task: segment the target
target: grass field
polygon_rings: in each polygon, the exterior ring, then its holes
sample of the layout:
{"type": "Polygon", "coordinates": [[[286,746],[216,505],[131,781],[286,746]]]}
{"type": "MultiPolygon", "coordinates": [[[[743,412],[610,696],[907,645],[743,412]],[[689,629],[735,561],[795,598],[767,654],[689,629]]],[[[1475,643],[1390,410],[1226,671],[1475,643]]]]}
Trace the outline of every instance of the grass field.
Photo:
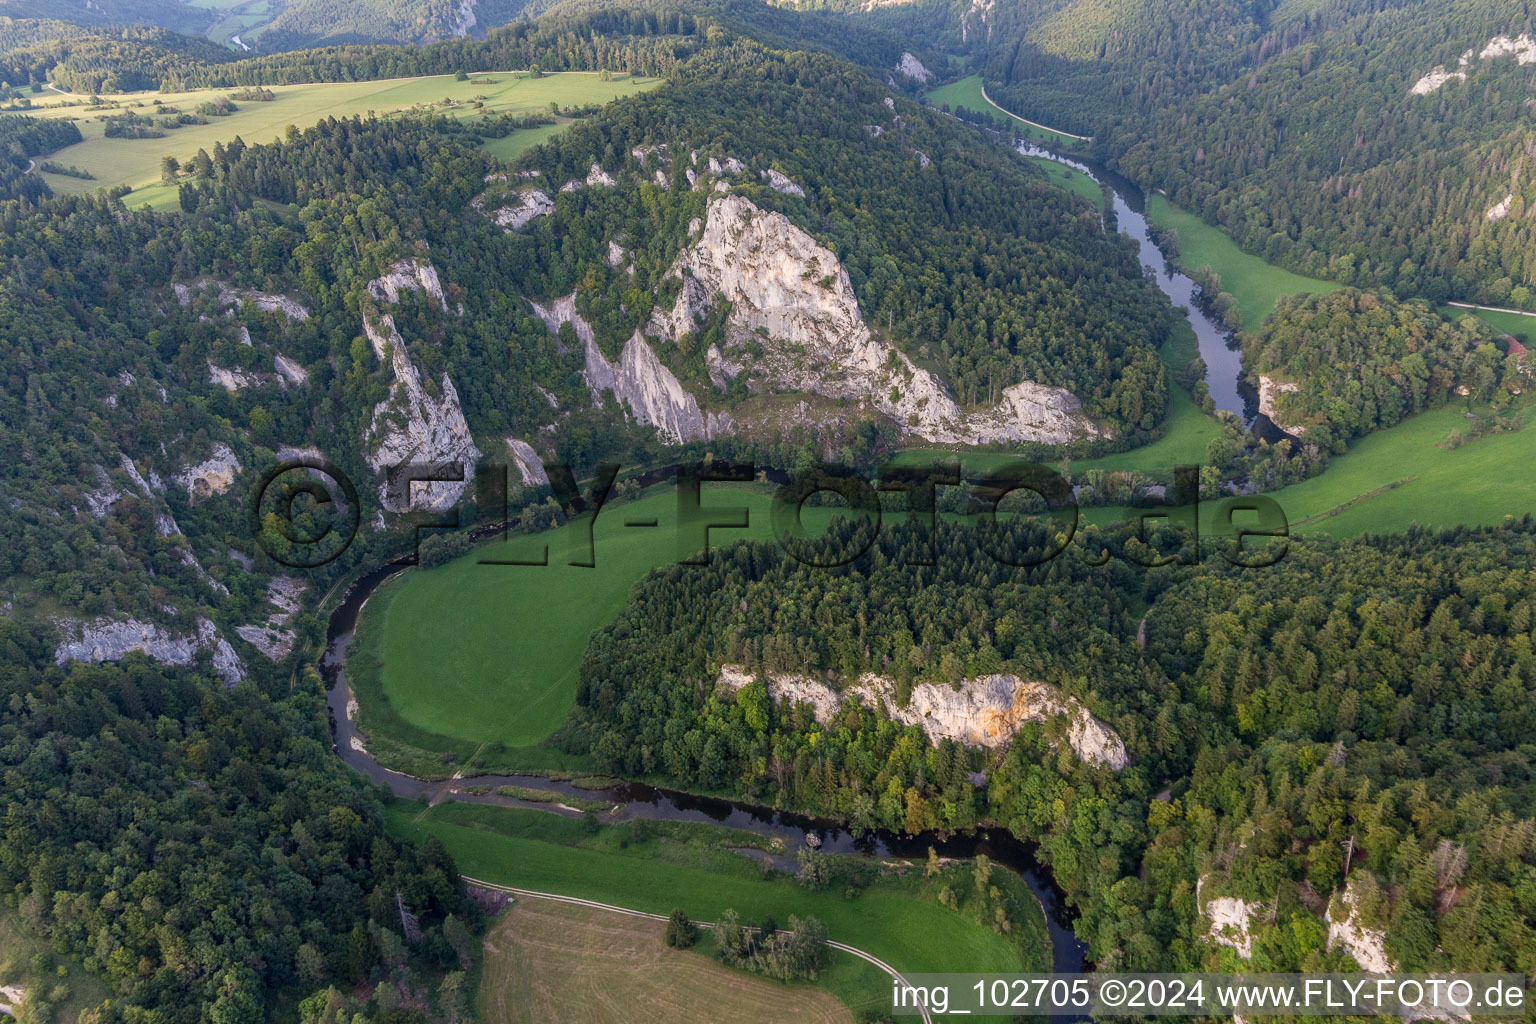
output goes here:
{"type": "Polygon", "coordinates": [[[663,923],[555,901],[521,898],[499,918],[486,937],[478,1001],[479,1019],[489,1024],[629,1024],[639,1011],[674,1024],[764,1024],[775,1021],[815,1024],[852,1024],[852,1015],[836,998],[807,985],[787,985],[722,966],[709,957],[708,932],[700,948],[684,951],[665,946],[663,923]]]}
{"type": "MultiPolygon", "coordinates": [[[[356,83],[330,83],[270,87],[278,98],[269,102],[236,101],[239,109],[229,116],[208,118],[209,124],[189,125],[150,139],[105,139],[103,118],[129,110],[151,115],[156,98],[187,113],[195,110],[198,104],[238,90],[223,89],[178,93],[141,92],[111,96],[112,106],[98,108],[87,105],[83,96],[32,110],[34,117],[76,117],[85,140],[49,155],[49,159],[91,172],[95,181],[44,173],[55,192],[78,193],[123,183],[146,193],[129,198],[130,205],[140,205],[140,201],[174,202],[175,190],[161,187],[161,159],[171,154],[184,162],[202,148],[211,152],[216,142],[229,143],[237,134],[249,145],[279,138],[289,124],[307,128],[327,116],[345,117],[428,109],[458,117],[478,117],[486,114],[547,112],[551,102],[563,107],[602,103],[656,87],[662,80],[619,77],[604,83],[596,73],[558,73],[536,78],[511,72],[471,76],[492,79],[492,84],[456,81],[453,75],[356,83]],[[483,97],[484,107],[474,108],[475,97],[483,97]]],[[[503,159],[549,136],[557,126],[516,133],[492,144],[503,159]]]]}
{"type": "Polygon", "coordinates": [[[1243,252],[1225,232],[1206,223],[1193,213],[1174,207],[1164,196],[1154,194],[1147,196],[1146,211],[1149,220],[1160,228],[1177,230],[1180,261],[1190,270],[1209,265],[1219,275],[1222,289],[1236,298],[1245,330],[1256,331],[1272,311],[1280,296],[1308,292],[1324,293],[1340,288],[1338,284],[1293,273],[1266,263],[1263,259],[1243,252]]]}
{"type": "MultiPolygon", "coordinates": [[[[594,526],[594,569],[570,566],[568,527],[537,536],[515,535],[504,544],[484,545],[450,564],[429,570],[413,570],[374,594],[362,617],[346,670],[363,709],[362,725],[377,756],[389,752],[375,740],[451,752],[458,767],[483,743],[525,748],[545,738],[567,717],[573,705],[579,667],[590,633],[616,616],[634,585],[653,568],[678,560],[677,491],[664,484],[635,502],[605,509],[594,526]],[[479,564],[481,559],[535,558],[548,544],[549,566],[479,564]],[[630,520],[656,519],[656,527],[626,527],[630,520]]],[[[713,531],[711,544],[716,547],[737,539],[769,537],[770,492],[718,484],[705,486],[704,506],[749,508],[750,529],[713,531]]],[[[832,509],[810,507],[804,514],[809,528],[825,523],[832,509]]]]}
{"type": "Polygon", "coordinates": [[[1056,161],[1031,156],[1030,161],[1044,171],[1053,184],[1079,194],[1101,208],[1103,204],[1103,191],[1099,184],[1087,175],[1066,166],[1056,161]]]}
{"type": "MultiPolygon", "coordinates": [[[[998,871],[993,881],[1010,888],[1026,916],[1015,942],[940,904],[930,892],[944,879],[924,880],[919,866],[902,876],[885,874],[852,900],[839,890],[808,891],[788,877],[763,880],[754,861],[716,846],[681,840],[687,833],[636,840],[632,823],[601,827],[596,835],[588,834],[582,822],[536,811],[446,802],[425,810],[420,804],[400,802],[389,808],[390,831],[420,841],[433,834],[445,844],[463,874],[500,884],[579,897],[662,915],[680,907],[694,920],[715,921],[729,908],[749,922],[770,915],[786,927],[789,915],[814,916],[828,926],[829,938],[858,947],[902,971],[1015,971],[1050,970],[1042,912],[1016,875],[998,871]]],[[[855,1011],[888,1004],[888,976],[862,961],[842,957],[816,981],[855,1011]]],[[[969,863],[952,870],[969,872],[969,863]]]]}
{"type": "Polygon", "coordinates": [[[1021,135],[1058,146],[1074,146],[1080,141],[1059,132],[1030,123],[1015,115],[1004,111],[989,103],[983,93],[983,81],[980,75],[973,75],[929,91],[922,96],[925,101],[936,106],[947,105],[952,109],[962,106],[973,112],[986,114],[997,123],[1005,126],[1011,122],[1021,135]]]}
{"type": "Polygon", "coordinates": [[[1470,308],[1446,305],[1438,308],[1439,315],[1453,321],[1458,320],[1463,316],[1470,315],[1482,321],[1498,333],[1511,335],[1529,347],[1536,338],[1536,315],[1470,308]]]}

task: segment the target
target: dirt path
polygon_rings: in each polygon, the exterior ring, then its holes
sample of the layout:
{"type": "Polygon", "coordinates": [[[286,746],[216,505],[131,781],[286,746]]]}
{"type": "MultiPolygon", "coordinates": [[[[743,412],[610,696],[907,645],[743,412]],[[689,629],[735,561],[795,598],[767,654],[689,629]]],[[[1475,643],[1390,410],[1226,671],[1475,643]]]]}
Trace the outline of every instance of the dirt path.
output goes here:
{"type": "Polygon", "coordinates": [[[997,110],[1008,116],[1040,129],[1073,139],[1081,141],[1092,141],[1093,136],[1085,136],[1072,133],[1027,119],[1007,110],[991,100],[986,91],[984,83],[981,84],[981,91],[984,99],[997,110]]]}
{"type": "MultiPolygon", "coordinates": [[[[662,922],[667,920],[667,916],[648,913],[580,898],[511,887],[463,876],[465,881],[484,888],[530,898],[548,900],[603,910],[633,917],[662,922]]],[[[846,944],[828,940],[828,946],[855,956],[875,966],[903,985],[907,985],[905,978],[891,966],[868,953],[846,944]]],[[[921,1013],[924,1024],[934,1024],[926,1006],[921,1006],[921,1013]]],[[[714,924],[706,922],[696,922],[701,927],[712,928],[714,924]]]]}

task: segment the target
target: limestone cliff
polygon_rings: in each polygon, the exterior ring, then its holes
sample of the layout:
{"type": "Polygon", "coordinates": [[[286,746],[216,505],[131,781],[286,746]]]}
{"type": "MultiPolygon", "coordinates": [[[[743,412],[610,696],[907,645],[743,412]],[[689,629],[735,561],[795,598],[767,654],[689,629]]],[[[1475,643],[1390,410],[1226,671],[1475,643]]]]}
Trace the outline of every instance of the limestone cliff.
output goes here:
{"type": "Polygon", "coordinates": [[[1282,430],[1293,435],[1299,435],[1305,432],[1305,427],[1287,424],[1283,415],[1277,411],[1277,400],[1280,394],[1300,392],[1300,384],[1282,381],[1261,374],[1258,379],[1259,385],[1258,411],[1282,430]]]}
{"type": "Polygon", "coordinates": [[[1342,893],[1335,896],[1329,908],[1328,919],[1329,925],[1328,944],[1330,948],[1341,947],[1348,951],[1362,970],[1371,973],[1390,973],[1398,969],[1384,949],[1385,933],[1381,930],[1366,927],[1360,920],[1360,895],[1357,880],[1361,875],[1357,871],[1350,879],[1342,893]]]}
{"type": "Polygon", "coordinates": [[[62,666],[70,661],[109,662],[121,661],[129,652],[140,651],[160,663],[188,666],[194,662],[199,652],[207,651],[218,674],[231,686],[245,678],[244,665],[227,640],[222,637],[213,623],[206,619],[198,619],[194,633],[177,635],[160,626],[131,619],[116,621],[104,617],[90,621],[62,620],[58,623],[64,636],[55,653],[55,664],[62,666]]]}
{"type": "Polygon", "coordinates": [[[685,282],[674,309],[653,316],[648,332],[676,338],[690,329],[695,318],[721,297],[732,303],[727,325],[729,354],[742,360],[750,387],[759,392],[805,391],[833,398],[863,401],[895,421],[909,435],[940,443],[978,444],[999,441],[1032,441],[1055,443],[1101,435],[1070,392],[1025,381],[1011,386],[997,405],[968,413],[960,408],[931,373],[914,365],[906,356],[873,336],[861,314],[847,273],[833,253],[781,214],[763,211],[741,195],[728,195],[712,200],[699,238],[681,254],[670,272],[685,282]],[[759,354],[751,354],[752,342],[766,335],[759,354]]]}
{"type": "Polygon", "coordinates": [[[724,415],[704,412],[697,401],[660,360],[640,332],[636,332],[626,343],[617,362],[609,362],[597,346],[592,328],[577,311],[574,293],[547,304],[530,303],[552,334],[557,334],[561,324],[569,322],[583,346],[584,360],[583,376],[596,401],[601,404],[603,393],[611,393],[641,425],[653,426],[664,438],[679,443],[717,436],[729,431],[730,419],[724,415]]]}
{"type": "Polygon", "coordinates": [[[211,496],[223,493],[231,486],[241,467],[232,450],[226,444],[216,443],[210,456],[202,462],[185,467],[171,478],[186,488],[189,501],[194,504],[211,496]]]}
{"type": "MultiPolygon", "coordinates": [[[[383,473],[397,466],[416,465],[447,467],[457,463],[462,475],[459,480],[420,482],[409,485],[409,494],[401,487],[391,487],[387,478],[380,481],[379,496],[384,509],[398,513],[414,508],[444,510],[456,504],[480,454],[468,429],[452,379],[444,372],[434,395],[425,387],[390,314],[373,311],[365,305],[362,324],[378,359],[390,361],[395,379],[389,396],[375,407],[373,419],[364,439],[372,445],[366,460],[372,468],[383,473]]],[[[381,277],[367,287],[371,295],[397,295],[400,287],[418,286],[443,301],[435,270],[428,264],[388,281],[381,277]]]]}
{"type": "Polygon", "coordinates": [[[287,624],[300,608],[302,595],[309,585],[292,577],[276,576],[269,582],[268,601],[275,609],[263,625],[241,625],[236,628],[235,633],[271,660],[280,661],[290,653],[295,641],[295,633],[287,624]]]}
{"type": "MultiPolygon", "coordinates": [[[[848,698],[882,711],[899,724],[920,726],[933,742],[951,738],[972,747],[996,747],[1009,741],[1025,723],[1064,720],[1066,745],[1085,763],[1121,770],[1129,763],[1124,744],[1111,728],[1091,715],[1079,702],[1047,684],[1000,673],[964,680],[959,687],[930,683],[916,684],[906,707],[895,704],[896,681],[867,672],[855,683],[839,691],[806,676],[786,674],[767,677],[767,685],[773,698],[810,704],[819,722],[830,721],[848,698]]],[[[723,665],[716,685],[732,692],[752,681],[752,676],[735,665],[723,665]]]]}

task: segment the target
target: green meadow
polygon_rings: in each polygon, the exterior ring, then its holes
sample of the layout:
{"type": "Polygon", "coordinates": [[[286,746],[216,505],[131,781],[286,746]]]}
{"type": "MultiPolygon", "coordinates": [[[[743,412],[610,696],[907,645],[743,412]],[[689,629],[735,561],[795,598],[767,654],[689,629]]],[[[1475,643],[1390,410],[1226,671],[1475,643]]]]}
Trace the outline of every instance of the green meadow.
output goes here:
{"type": "MultiPolygon", "coordinates": [[[[239,109],[224,117],[209,117],[206,125],[188,125],[149,139],[106,139],[104,119],[128,111],[153,116],[155,99],[184,112],[194,112],[200,103],[229,95],[239,89],[212,89],[181,93],[142,92],[113,95],[102,106],[89,105],[87,97],[72,96],[31,109],[33,116],[75,118],[85,140],[51,154],[48,159],[90,172],[95,180],[43,174],[56,193],[79,193],[120,184],[136,189],[129,205],[174,203],[177,190],[161,185],[161,160],[169,154],[184,162],[201,150],[239,137],[249,145],[277,140],[290,124],[306,129],[324,118],[428,112],[458,117],[548,112],[551,102],[563,108],[604,103],[656,87],[662,80],[618,76],[604,83],[596,73],[561,73],[532,78],[526,73],[504,72],[471,76],[480,83],[443,76],[351,83],[328,83],[269,87],[277,99],[268,102],[235,101],[239,109]]],[[[504,160],[547,138],[561,125],[526,130],[487,145],[504,160]]]]}
{"type": "MultiPolygon", "coordinates": [[[[808,891],[791,878],[763,879],[756,862],[729,849],[729,843],[748,845],[754,837],[716,838],[717,830],[678,823],[659,823],[642,836],[632,823],[601,826],[594,834],[578,820],[539,811],[445,802],[426,810],[418,803],[397,802],[389,810],[388,823],[393,834],[420,841],[433,834],[443,842],[463,874],[493,883],[578,897],[661,915],[681,908],[695,921],[715,921],[732,908],[748,923],[770,916],[785,927],[790,915],[814,916],[827,926],[829,938],[855,946],[904,972],[1010,972],[1050,970],[1051,959],[1042,910],[1013,873],[997,870],[993,883],[1006,886],[1023,916],[1024,933],[1011,940],[938,903],[934,891],[945,879],[924,879],[921,865],[901,875],[885,874],[853,899],[840,889],[808,891]]],[[[889,977],[869,964],[843,955],[816,981],[856,1011],[889,1005],[889,977]]],[[[970,862],[951,871],[971,872],[970,862]]]]}
{"type": "Polygon", "coordinates": [[[935,106],[947,105],[951,109],[962,106],[970,111],[986,115],[1001,126],[1012,123],[1020,135],[1058,146],[1073,146],[1080,141],[1057,131],[1031,123],[990,103],[983,93],[983,81],[980,75],[972,75],[925,92],[922,99],[935,106]]]}
{"type": "MultiPolygon", "coordinates": [[[[535,747],[565,720],[573,706],[581,661],[591,632],[613,620],[636,583],[652,570],[680,558],[676,489],[668,483],[633,502],[605,507],[593,527],[593,568],[573,566],[572,525],[535,535],[513,534],[505,541],[493,541],[442,567],[410,570],[376,591],[363,611],[346,669],[361,707],[361,723],[375,755],[424,775],[451,775],[450,766],[549,768],[574,766],[555,751],[535,747]],[[483,563],[540,560],[547,550],[548,566],[483,563]],[[631,521],[653,521],[656,526],[626,526],[631,521]]],[[[770,491],[741,486],[705,484],[704,508],[746,507],[749,528],[711,530],[710,547],[770,536],[770,491]]],[[[822,528],[835,509],[806,508],[807,529],[822,528]]],[[[688,541],[689,555],[701,546],[688,541]]]]}
{"type": "Polygon", "coordinates": [[[1236,298],[1245,331],[1256,331],[1272,311],[1281,296],[1306,292],[1326,293],[1341,287],[1336,283],[1303,276],[1271,265],[1259,257],[1243,252],[1225,232],[1206,223],[1197,215],[1174,206],[1163,195],[1151,194],[1146,199],[1146,216],[1161,229],[1175,229],[1178,234],[1178,253],[1183,266],[1190,270],[1209,265],[1220,277],[1222,290],[1236,298]]]}

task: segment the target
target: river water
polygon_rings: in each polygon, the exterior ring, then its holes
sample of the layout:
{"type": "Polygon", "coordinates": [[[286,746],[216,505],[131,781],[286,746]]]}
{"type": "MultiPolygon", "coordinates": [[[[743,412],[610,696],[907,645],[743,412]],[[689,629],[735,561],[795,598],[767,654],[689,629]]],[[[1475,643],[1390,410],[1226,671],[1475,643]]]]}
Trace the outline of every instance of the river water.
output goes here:
{"type": "MultiPolygon", "coordinates": [[[[538,776],[511,775],[428,781],[384,768],[365,750],[348,709],[352,695],[343,668],[359,614],[371,593],[404,568],[387,565],[356,580],[330,618],[321,671],[325,681],[337,753],[346,764],[399,797],[436,803],[446,799],[553,810],[550,804],[532,804],[499,795],[467,793],[469,787],[519,786],[584,800],[602,799],[614,805],[611,818],[709,822],[781,838],[787,850],[796,850],[808,833],[817,835],[824,850],[885,858],[923,859],[930,845],[943,857],[968,858],[982,855],[1019,874],[1042,904],[1051,940],[1055,973],[1076,973],[1086,969],[1086,948],[1072,932],[1073,915],[1031,847],[1002,831],[949,836],[931,834],[905,835],[879,829],[856,836],[834,822],[738,802],[629,783],[602,790],[590,790],[538,776]]],[[[1119,176],[1028,143],[1019,144],[1022,153],[1059,162],[1093,178],[1108,194],[1120,229],[1137,242],[1141,264],[1150,270],[1158,287],[1187,315],[1206,365],[1208,390],[1216,405],[1247,421],[1249,404],[1241,388],[1241,355],[1230,343],[1232,335],[1197,308],[1198,287],[1189,277],[1171,269],[1150,235],[1139,188],[1119,176]]],[[[791,867],[791,856],[776,859],[780,867],[791,867]]],[[[670,468],[653,472],[658,480],[669,473],[670,468]]]]}
{"type": "Polygon", "coordinates": [[[1197,303],[1200,290],[1193,280],[1170,267],[1162,252],[1152,240],[1144,211],[1144,197],[1137,186],[1113,172],[1068,158],[1029,142],[1020,142],[1017,149],[1023,154],[1060,163],[1088,176],[1102,187],[1110,199],[1120,231],[1137,241],[1140,262],[1151,271],[1156,284],[1170,299],[1175,307],[1182,307],[1198,341],[1200,354],[1207,367],[1206,381],[1210,395],[1218,408],[1232,412],[1244,423],[1250,420],[1248,388],[1242,384],[1241,351],[1233,346],[1232,333],[1203,313],[1197,303]]]}
{"type": "MultiPolygon", "coordinates": [[[[983,854],[998,864],[1019,874],[1042,905],[1053,949],[1053,970],[1057,973],[1076,973],[1085,970],[1086,947],[1072,934],[1072,915],[1045,869],[1036,860],[1032,848],[1003,831],[950,836],[930,834],[906,835],[880,830],[855,835],[834,822],[745,803],[657,788],[638,783],[623,783],[610,789],[590,790],[538,776],[477,776],[465,779],[425,780],[384,768],[365,750],[348,709],[352,696],[345,674],[345,661],[359,615],[370,594],[404,567],[387,565],[356,580],[330,618],[321,670],[326,685],[336,752],[347,765],[399,797],[436,803],[446,799],[551,810],[550,804],[532,804],[499,795],[468,793],[467,788],[512,785],[588,800],[600,799],[614,803],[611,820],[645,819],[715,823],[780,838],[791,853],[799,847],[807,834],[815,833],[823,850],[885,858],[924,859],[931,845],[942,857],[967,858],[983,854]]],[[[786,856],[775,865],[789,869],[793,857],[786,856]]]]}

